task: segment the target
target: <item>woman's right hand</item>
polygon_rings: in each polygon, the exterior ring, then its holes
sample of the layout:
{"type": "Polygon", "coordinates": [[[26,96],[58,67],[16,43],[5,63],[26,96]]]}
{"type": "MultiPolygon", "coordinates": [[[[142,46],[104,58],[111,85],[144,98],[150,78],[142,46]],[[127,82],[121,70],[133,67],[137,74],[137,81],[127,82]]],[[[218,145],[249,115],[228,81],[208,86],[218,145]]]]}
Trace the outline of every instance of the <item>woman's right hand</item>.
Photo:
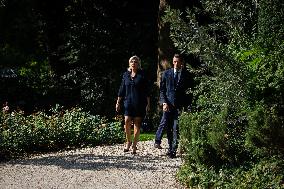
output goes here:
{"type": "Polygon", "coordinates": [[[116,112],[119,112],[120,110],[120,104],[118,102],[116,105],[116,112]]]}

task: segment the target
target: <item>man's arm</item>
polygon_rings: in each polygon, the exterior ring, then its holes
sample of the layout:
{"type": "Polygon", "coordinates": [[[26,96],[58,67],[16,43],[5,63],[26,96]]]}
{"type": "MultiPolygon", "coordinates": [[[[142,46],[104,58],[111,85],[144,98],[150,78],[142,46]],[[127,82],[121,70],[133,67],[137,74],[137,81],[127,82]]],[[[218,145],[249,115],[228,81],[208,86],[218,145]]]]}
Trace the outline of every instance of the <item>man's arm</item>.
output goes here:
{"type": "Polygon", "coordinates": [[[162,78],[160,84],[160,102],[163,106],[163,111],[169,111],[169,107],[167,95],[167,88],[166,75],[166,71],[162,74],[162,78]]]}
{"type": "Polygon", "coordinates": [[[163,72],[162,77],[160,83],[160,102],[161,104],[166,103],[167,103],[167,99],[166,94],[167,90],[166,85],[166,79],[165,72],[163,72]]]}

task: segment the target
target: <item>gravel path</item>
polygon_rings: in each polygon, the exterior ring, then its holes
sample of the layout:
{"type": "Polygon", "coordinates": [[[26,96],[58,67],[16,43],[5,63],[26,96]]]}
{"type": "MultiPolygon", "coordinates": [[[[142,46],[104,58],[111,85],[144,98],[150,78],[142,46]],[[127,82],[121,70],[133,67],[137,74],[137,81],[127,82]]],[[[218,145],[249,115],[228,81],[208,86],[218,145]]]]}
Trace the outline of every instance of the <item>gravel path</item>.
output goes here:
{"type": "Polygon", "coordinates": [[[164,138],[162,145],[164,148],[160,150],[153,147],[153,141],[139,142],[138,147],[137,154],[123,153],[123,144],[108,146],[100,146],[92,148],[88,148],[39,155],[29,158],[18,160],[14,160],[0,164],[0,189],[50,189],[81,188],[104,189],[152,189],[183,189],[184,187],[177,183],[175,176],[176,172],[181,164],[181,158],[170,159],[165,155],[166,151],[166,141],[164,138]]]}

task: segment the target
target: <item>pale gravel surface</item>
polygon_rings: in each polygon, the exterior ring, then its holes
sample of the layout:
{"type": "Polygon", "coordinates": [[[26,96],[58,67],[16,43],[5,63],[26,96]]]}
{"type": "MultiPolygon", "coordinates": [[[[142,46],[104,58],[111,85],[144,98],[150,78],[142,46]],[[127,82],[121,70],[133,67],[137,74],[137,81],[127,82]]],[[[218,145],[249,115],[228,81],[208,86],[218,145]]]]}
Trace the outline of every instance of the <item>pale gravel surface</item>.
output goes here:
{"type": "Polygon", "coordinates": [[[163,139],[162,145],[164,148],[160,150],[153,147],[153,141],[139,142],[137,155],[123,152],[123,144],[108,146],[100,146],[92,148],[88,148],[45,154],[19,160],[15,160],[3,163],[0,163],[0,189],[7,189],[74,189],[81,188],[104,189],[177,189],[183,189],[184,187],[177,183],[175,175],[182,162],[180,156],[174,159],[170,159],[165,155],[166,151],[166,139],[163,139]]]}

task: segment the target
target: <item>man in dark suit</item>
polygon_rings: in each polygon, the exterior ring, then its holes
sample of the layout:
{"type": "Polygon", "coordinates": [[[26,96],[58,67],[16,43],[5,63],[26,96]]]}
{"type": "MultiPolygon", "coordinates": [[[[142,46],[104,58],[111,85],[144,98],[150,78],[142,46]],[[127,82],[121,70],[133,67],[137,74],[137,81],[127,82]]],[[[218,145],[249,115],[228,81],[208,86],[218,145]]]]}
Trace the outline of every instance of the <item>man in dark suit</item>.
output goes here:
{"type": "Polygon", "coordinates": [[[156,134],[155,143],[155,147],[161,149],[161,141],[164,127],[166,128],[169,148],[167,154],[171,158],[176,158],[176,152],[178,145],[178,139],[179,135],[178,126],[178,117],[179,113],[183,108],[187,108],[189,105],[191,100],[188,94],[186,94],[186,90],[191,86],[192,80],[189,73],[186,69],[181,56],[179,54],[175,54],[173,58],[173,68],[164,71],[161,78],[160,87],[160,102],[163,107],[163,114],[158,128],[156,134]]]}

